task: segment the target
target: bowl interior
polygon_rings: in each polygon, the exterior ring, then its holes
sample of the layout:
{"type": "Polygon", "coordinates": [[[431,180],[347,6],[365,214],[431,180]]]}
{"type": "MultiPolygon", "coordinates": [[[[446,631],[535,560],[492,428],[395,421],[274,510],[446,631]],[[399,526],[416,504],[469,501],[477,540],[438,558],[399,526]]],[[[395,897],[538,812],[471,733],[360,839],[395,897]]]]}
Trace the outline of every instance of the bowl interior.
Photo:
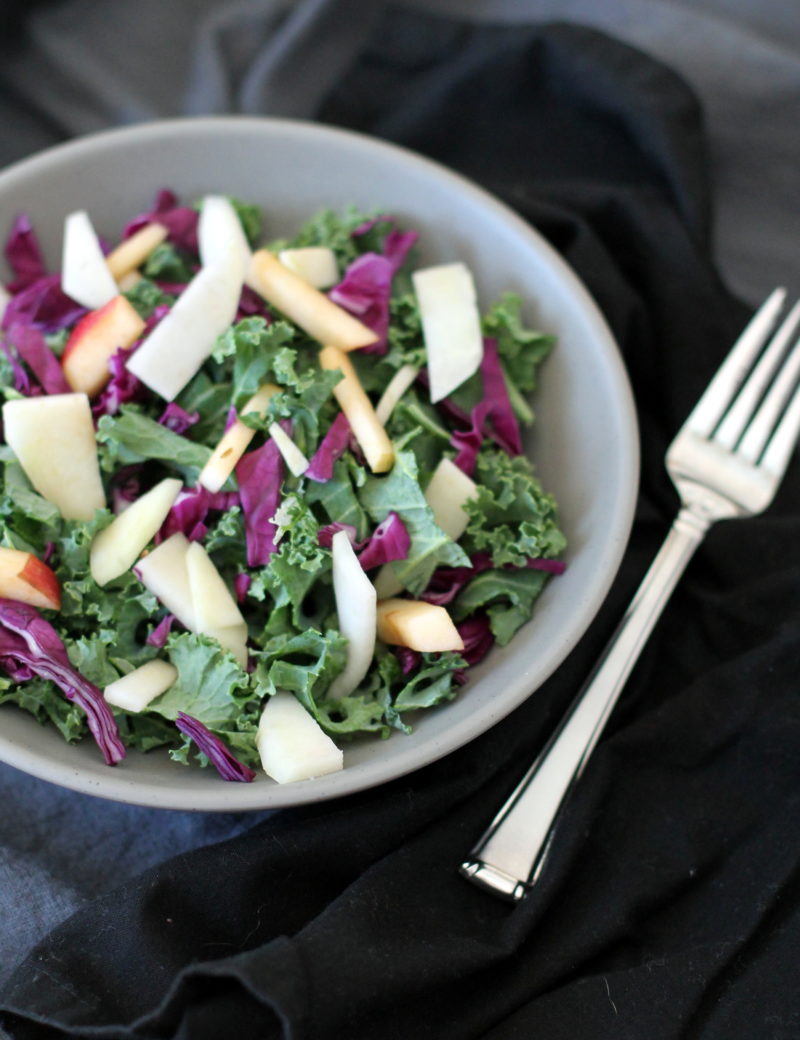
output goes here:
{"type": "Polygon", "coordinates": [[[57,733],[10,706],[1,709],[0,759],[50,781],[96,795],[155,807],[225,811],[276,807],[338,796],[377,784],[420,767],[474,738],[518,705],[556,669],[592,621],[616,572],[631,526],[638,474],[638,436],[629,386],[615,344],[596,306],[571,270],[529,225],[477,187],[442,167],[402,149],[357,134],[292,121],[235,117],[170,121],[106,132],[63,145],[0,172],[0,235],[20,210],[29,213],[53,270],[58,268],[64,215],[87,208],[99,233],[115,241],[129,218],[148,208],[157,189],[169,186],[187,201],[208,193],[226,193],[263,205],[267,238],[290,232],[317,209],[354,204],[365,210],[381,209],[421,232],[421,259],[425,262],[461,259],[472,267],[483,306],[508,289],[522,295],[526,321],[558,335],[558,345],[545,364],[535,402],[537,421],[525,444],[546,487],[556,495],[568,540],[567,573],[548,584],[533,617],[506,649],[492,651],[456,700],[418,718],[413,735],[361,741],[345,749],[345,770],[332,776],[281,786],[262,776],[252,784],[224,783],[212,770],[188,769],[171,762],[164,753],[132,754],[114,770],[105,766],[91,740],[67,747],[57,733]]]}

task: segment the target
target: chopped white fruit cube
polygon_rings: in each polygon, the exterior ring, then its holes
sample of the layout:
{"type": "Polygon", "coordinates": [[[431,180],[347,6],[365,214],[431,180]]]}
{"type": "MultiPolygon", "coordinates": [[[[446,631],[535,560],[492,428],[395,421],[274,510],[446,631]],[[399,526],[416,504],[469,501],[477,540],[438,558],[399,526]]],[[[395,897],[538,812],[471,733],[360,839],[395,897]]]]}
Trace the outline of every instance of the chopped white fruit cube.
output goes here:
{"type": "Polygon", "coordinates": [[[194,616],[198,631],[209,632],[214,629],[244,626],[244,619],[222,576],[204,548],[199,542],[192,542],[188,547],[186,553],[186,563],[194,610],[194,616]]]}
{"type": "Polygon", "coordinates": [[[256,742],[264,771],[278,783],[292,782],[328,774],[343,769],[343,754],[313,718],[290,692],[278,692],[269,698],[260,719],[256,737],[256,742]]]}
{"type": "Polygon", "coordinates": [[[443,457],[437,466],[425,490],[425,497],[433,512],[436,523],[453,541],[458,541],[466,528],[469,518],[463,507],[468,500],[477,496],[478,489],[474,481],[449,458],[443,457]]]}
{"type": "MultiPolygon", "coordinates": [[[[199,484],[215,494],[220,490],[249,445],[256,432],[238,417],[224,433],[198,477],[199,484]]],[[[279,386],[265,383],[241,409],[240,416],[253,412],[260,413],[264,411],[270,398],[279,391],[279,386]]]]}
{"type": "Polygon", "coordinates": [[[309,466],[309,460],[297,446],[291,438],[278,423],[272,423],[269,428],[269,433],[279,450],[287,466],[292,474],[297,477],[301,476],[309,466]]]}
{"type": "Polygon", "coordinates": [[[105,687],[104,698],[111,705],[132,712],[140,712],[146,709],[149,704],[173,685],[178,675],[177,669],[169,662],[154,658],[105,687]]]}
{"type": "Polygon", "coordinates": [[[218,337],[223,334],[234,321],[240,298],[244,272],[240,255],[233,244],[229,244],[223,255],[212,265],[201,269],[191,280],[167,315],[158,323],[127,363],[128,370],[167,401],[172,400],[196,373],[211,353],[218,337]]]}
{"type": "Polygon", "coordinates": [[[103,585],[127,571],[163,524],[182,487],[182,481],[174,478],[165,478],[115,517],[111,524],[95,536],[90,549],[90,568],[92,576],[98,585],[103,585]]]}
{"type": "Polygon", "coordinates": [[[61,286],[64,293],[80,304],[91,309],[98,309],[110,301],[118,292],[118,288],[104,257],[99,241],[86,211],[78,211],[67,215],[64,227],[61,286]]]}
{"type": "Polygon", "coordinates": [[[198,225],[198,244],[200,260],[203,266],[209,266],[224,258],[226,249],[232,243],[240,258],[244,275],[248,272],[252,254],[240,220],[230,200],[226,196],[210,195],[203,199],[198,225]]]}
{"type": "Polygon", "coordinates": [[[416,379],[419,371],[416,367],[410,364],[405,364],[397,370],[385,389],[375,408],[375,412],[378,420],[382,425],[386,424],[395,406],[416,379]]]}
{"type": "MultiPolygon", "coordinates": [[[[105,258],[106,263],[119,288],[124,290],[123,281],[127,276],[134,272],[167,237],[168,229],[163,225],[156,223],[151,223],[144,226],[122,242],[105,258]]],[[[142,276],[137,272],[137,280],[142,276]]]]}
{"type": "Polygon", "coordinates": [[[456,262],[418,270],[413,273],[412,280],[420,312],[428,363],[431,402],[436,402],[446,397],[478,370],[483,356],[483,337],[474,281],[471,273],[464,263],[456,262]]]}
{"type": "Polygon", "coordinates": [[[69,393],[22,398],[5,402],[2,409],[3,422],[6,440],[36,491],[55,506],[65,519],[91,520],[96,510],[105,507],[105,495],[100,475],[94,426],[88,396],[83,393],[69,393]]]}
{"type": "Polygon", "coordinates": [[[176,532],[139,560],[135,569],[140,579],[149,591],[190,631],[197,631],[197,627],[186,559],[189,541],[181,532],[176,532]]]}
{"type": "Polygon", "coordinates": [[[385,643],[404,646],[422,652],[442,652],[452,650],[464,650],[463,641],[447,611],[443,606],[410,599],[390,599],[377,603],[377,635],[385,643]]]}
{"type": "Polygon", "coordinates": [[[349,695],[356,689],[368,670],[373,657],[376,637],[376,589],[365,573],[354,551],[346,531],[337,531],[332,540],[333,572],[333,583],[339,630],[347,640],[347,658],[344,671],[332,681],[328,695],[334,699],[349,695]]]}
{"type": "Polygon", "coordinates": [[[339,282],[339,272],[335,254],[330,247],[322,246],[311,246],[307,247],[290,248],[279,251],[278,258],[282,264],[291,270],[314,288],[322,290],[329,288],[339,282]]]}

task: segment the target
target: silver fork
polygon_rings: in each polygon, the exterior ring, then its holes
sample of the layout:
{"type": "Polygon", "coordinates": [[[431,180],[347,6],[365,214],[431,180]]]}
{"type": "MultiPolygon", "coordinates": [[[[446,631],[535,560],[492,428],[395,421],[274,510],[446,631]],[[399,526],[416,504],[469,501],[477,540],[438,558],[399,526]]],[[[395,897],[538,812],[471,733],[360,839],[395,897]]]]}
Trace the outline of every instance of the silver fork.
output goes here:
{"type": "Polygon", "coordinates": [[[605,651],[555,732],[461,867],[461,874],[477,884],[507,899],[520,900],[539,880],[561,813],[583,771],[641,651],[686,566],[712,524],[718,520],[750,516],[762,512],[771,503],[790,460],[800,432],[800,340],[788,349],[800,319],[800,303],[795,305],[769,340],[785,304],[786,291],[777,288],[757,311],[666,452],[666,467],[682,502],[673,526],[605,651]]]}

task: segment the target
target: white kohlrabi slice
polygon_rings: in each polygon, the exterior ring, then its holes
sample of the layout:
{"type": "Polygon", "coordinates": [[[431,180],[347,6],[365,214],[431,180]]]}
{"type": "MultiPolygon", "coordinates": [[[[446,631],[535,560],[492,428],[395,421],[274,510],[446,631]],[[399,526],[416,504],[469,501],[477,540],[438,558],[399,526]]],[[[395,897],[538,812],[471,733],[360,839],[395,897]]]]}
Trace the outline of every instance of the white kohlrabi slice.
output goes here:
{"type": "Polygon", "coordinates": [[[198,631],[186,559],[187,552],[190,544],[187,538],[180,532],[176,532],[139,560],[135,568],[135,572],[146,587],[189,631],[198,631]]]}
{"type": "Polygon", "coordinates": [[[63,292],[78,303],[90,309],[98,309],[110,301],[120,291],[108,267],[96,234],[87,212],[77,210],[66,217],[64,227],[61,282],[63,292]]]}
{"type": "Polygon", "coordinates": [[[291,438],[277,422],[269,425],[269,434],[277,446],[287,466],[294,476],[298,477],[302,475],[309,466],[309,460],[297,446],[291,438]]]}
{"type": "Polygon", "coordinates": [[[157,697],[173,685],[178,675],[177,669],[169,662],[154,658],[105,687],[104,696],[107,703],[127,711],[141,712],[157,697]]]}
{"type": "Polygon", "coordinates": [[[192,279],[169,312],[155,327],[127,363],[128,370],[167,401],[172,400],[196,373],[211,353],[218,337],[226,331],[235,319],[243,283],[244,269],[240,253],[232,242],[225,249],[212,265],[202,268],[192,279]]]}
{"type": "Polygon", "coordinates": [[[260,718],[256,738],[256,743],[265,772],[278,783],[292,782],[328,774],[343,769],[343,754],[313,718],[291,693],[279,691],[269,698],[260,718]]]}
{"type": "Polygon", "coordinates": [[[339,629],[348,642],[345,670],[333,680],[328,692],[333,699],[347,696],[355,690],[366,674],[373,658],[376,635],[376,590],[362,568],[345,531],[337,531],[332,540],[333,572],[333,583],[339,629]]]}
{"type": "Polygon", "coordinates": [[[241,258],[242,269],[246,276],[251,260],[251,251],[240,220],[230,200],[226,196],[209,195],[204,198],[198,222],[198,247],[202,266],[208,266],[223,260],[227,247],[232,243],[241,258]]]}
{"type": "Polygon", "coordinates": [[[385,425],[392,413],[395,406],[416,379],[419,371],[416,367],[410,364],[405,364],[398,369],[387,385],[375,408],[377,418],[381,424],[385,425]]]}
{"type": "Polygon", "coordinates": [[[436,402],[446,397],[476,372],[483,357],[483,341],[480,316],[473,276],[465,264],[457,262],[417,270],[411,276],[419,307],[427,356],[431,401],[436,402]]]}

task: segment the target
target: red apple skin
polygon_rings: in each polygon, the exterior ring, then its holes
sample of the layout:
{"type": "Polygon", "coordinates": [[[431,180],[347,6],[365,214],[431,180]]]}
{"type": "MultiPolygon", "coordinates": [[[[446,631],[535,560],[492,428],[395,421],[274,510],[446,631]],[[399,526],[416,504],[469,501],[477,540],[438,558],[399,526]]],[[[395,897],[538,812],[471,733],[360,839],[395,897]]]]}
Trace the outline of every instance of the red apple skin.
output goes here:
{"type": "Polygon", "coordinates": [[[51,568],[32,553],[0,547],[0,596],[21,601],[38,608],[59,610],[61,605],[61,591],[59,581],[51,568]]]}
{"type": "Polygon", "coordinates": [[[67,381],[73,391],[84,392],[91,397],[97,394],[110,379],[109,361],[118,348],[128,348],[144,331],[145,323],[127,299],[120,294],[100,308],[89,312],[77,323],[68,340],[61,358],[61,364],[67,381]]]}

